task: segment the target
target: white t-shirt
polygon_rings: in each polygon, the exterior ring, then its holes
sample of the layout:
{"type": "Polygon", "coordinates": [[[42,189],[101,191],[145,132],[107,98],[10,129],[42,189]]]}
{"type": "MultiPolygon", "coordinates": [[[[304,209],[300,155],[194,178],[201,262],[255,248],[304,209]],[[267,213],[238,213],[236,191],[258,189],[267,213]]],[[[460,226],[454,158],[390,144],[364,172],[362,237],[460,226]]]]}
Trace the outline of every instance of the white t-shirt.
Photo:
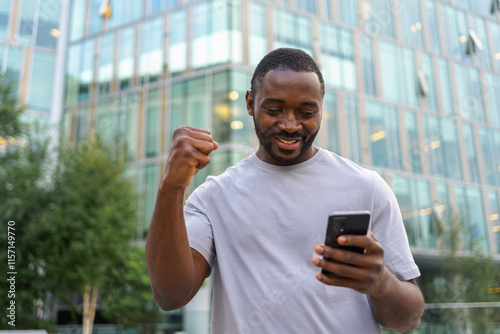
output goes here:
{"type": "Polygon", "coordinates": [[[321,148],[312,158],[302,163],[284,167],[265,163],[254,154],[217,177],[210,177],[190,195],[185,207],[185,218],[191,247],[203,255],[211,267],[215,266],[214,291],[212,313],[212,334],[264,333],[380,333],[379,326],[375,319],[367,296],[346,288],[327,286],[317,281],[315,275],[321,270],[312,265],[315,245],[324,243],[328,216],[332,211],[367,210],[371,212],[370,228],[383,245],[385,266],[401,280],[410,280],[421,275],[412,257],[397,201],[391,189],[377,173],[362,168],[352,162],[321,148]]]}

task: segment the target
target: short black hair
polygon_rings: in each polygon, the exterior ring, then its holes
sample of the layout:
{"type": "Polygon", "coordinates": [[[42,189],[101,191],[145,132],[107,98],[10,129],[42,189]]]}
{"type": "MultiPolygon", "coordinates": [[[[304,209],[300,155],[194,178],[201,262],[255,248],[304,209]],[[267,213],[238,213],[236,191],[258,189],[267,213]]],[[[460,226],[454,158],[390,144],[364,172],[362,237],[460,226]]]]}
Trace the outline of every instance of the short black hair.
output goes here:
{"type": "Polygon", "coordinates": [[[263,79],[268,72],[272,70],[292,70],[296,72],[313,72],[317,74],[321,87],[321,93],[324,98],[325,90],[324,81],[318,66],[312,57],[308,54],[300,49],[288,48],[279,48],[270,52],[260,61],[255,70],[251,82],[251,91],[254,96],[256,96],[261,87],[263,79]]]}

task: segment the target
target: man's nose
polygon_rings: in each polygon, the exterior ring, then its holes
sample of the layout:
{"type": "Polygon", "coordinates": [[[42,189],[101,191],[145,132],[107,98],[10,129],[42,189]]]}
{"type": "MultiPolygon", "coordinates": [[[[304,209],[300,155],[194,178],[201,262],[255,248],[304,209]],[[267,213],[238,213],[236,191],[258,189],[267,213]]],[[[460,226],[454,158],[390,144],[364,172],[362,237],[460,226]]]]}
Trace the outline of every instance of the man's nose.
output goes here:
{"type": "Polygon", "coordinates": [[[283,116],[283,118],[278,124],[278,128],[281,130],[291,133],[298,131],[302,129],[302,125],[296,117],[294,112],[285,112],[283,116]]]}

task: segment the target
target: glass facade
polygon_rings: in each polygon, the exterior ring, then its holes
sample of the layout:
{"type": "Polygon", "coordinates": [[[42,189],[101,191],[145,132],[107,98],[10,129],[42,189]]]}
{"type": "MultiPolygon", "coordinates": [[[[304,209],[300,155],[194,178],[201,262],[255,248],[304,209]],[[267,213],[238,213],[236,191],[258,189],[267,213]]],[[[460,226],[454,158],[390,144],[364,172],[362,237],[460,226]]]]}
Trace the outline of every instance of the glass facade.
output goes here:
{"type": "MultiPolygon", "coordinates": [[[[316,144],[380,173],[392,187],[398,199],[412,249],[417,260],[427,254],[438,254],[443,244],[440,228],[452,229],[462,223],[467,232],[460,233],[460,248],[499,255],[500,252],[500,12],[490,13],[491,1],[393,0],[315,0],[311,1],[233,0],[114,1],[110,20],[105,20],[97,13],[101,0],[73,0],[69,10],[70,20],[62,126],[67,140],[77,141],[96,131],[109,138],[123,133],[133,159],[129,172],[142,195],[137,237],[142,241],[147,232],[173,131],[182,124],[209,129],[221,146],[211,157],[211,163],[194,177],[190,192],[208,176],[217,174],[255,151],[257,143],[252,120],[246,111],[245,95],[254,68],[265,54],[278,47],[302,48],[317,60],[324,76],[326,88],[322,125],[316,144]],[[445,217],[446,221],[437,221],[435,215],[445,217]]],[[[0,56],[3,71],[8,65],[24,82],[27,102],[42,111],[50,107],[49,92],[33,89],[56,63],[52,47],[29,52],[47,37],[43,29],[26,29],[11,38],[10,27],[32,26],[38,9],[43,7],[41,0],[5,1],[0,4],[0,56]],[[16,24],[2,13],[10,13],[16,7],[16,24]],[[27,63],[31,75],[22,74],[27,63]]]]}
{"type": "Polygon", "coordinates": [[[44,126],[49,124],[54,88],[56,62],[56,48],[59,35],[60,1],[26,0],[5,0],[0,2],[0,71],[4,72],[8,70],[17,81],[16,92],[21,103],[27,107],[22,118],[29,123],[38,123],[44,126]]]}

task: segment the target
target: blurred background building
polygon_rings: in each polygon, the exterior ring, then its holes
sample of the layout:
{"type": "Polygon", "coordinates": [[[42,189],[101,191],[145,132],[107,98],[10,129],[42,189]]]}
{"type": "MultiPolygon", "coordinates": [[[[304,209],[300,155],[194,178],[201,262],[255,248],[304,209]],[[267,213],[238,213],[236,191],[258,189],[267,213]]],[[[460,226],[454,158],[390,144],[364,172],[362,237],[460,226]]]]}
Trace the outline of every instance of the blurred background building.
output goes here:
{"type": "MultiPolygon", "coordinates": [[[[440,263],[439,249],[443,247],[442,234],[459,227],[463,250],[476,250],[500,259],[500,2],[496,0],[228,0],[74,0],[70,1],[4,0],[0,3],[0,54],[3,71],[7,65],[15,70],[20,79],[19,96],[28,104],[30,117],[46,117],[49,113],[54,79],[64,79],[64,91],[54,93],[56,103],[63,101],[63,107],[54,111],[62,125],[61,141],[76,142],[98,132],[107,139],[119,134],[124,135],[133,159],[128,172],[142,194],[141,215],[137,227],[137,238],[143,242],[147,233],[173,130],[182,124],[210,129],[221,147],[213,153],[211,164],[195,177],[192,189],[202,183],[208,174],[217,174],[255,151],[257,144],[252,122],[246,111],[244,97],[254,68],[264,55],[275,48],[286,46],[303,49],[314,57],[323,72],[326,86],[322,125],[317,144],[378,172],[384,177],[397,196],[414,255],[426,280],[431,280],[440,263]],[[60,43],[59,74],[55,69],[56,40],[60,32],[66,38],[60,43]],[[462,227],[452,222],[452,212],[463,219],[462,227]],[[66,24],[58,28],[59,19],[66,24]]],[[[163,329],[208,334],[210,287],[208,283],[198,299],[183,310],[171,311],[163,329]]]]}
{"type": "Polygon", "coordinates": [[[1,0],[0,5],[0,71],[4,72],[8,67],[18,82],[18,94],[20,101],[27,106],[27,110],[23,116],[26,121],[31,122],[37,121],[44,125],[49,125],[52,103],[55,72],[57,39],[60,33],[59,27],[60,11],[60,1],[25,0],[21,1],[15,0],[1,0]]]}

